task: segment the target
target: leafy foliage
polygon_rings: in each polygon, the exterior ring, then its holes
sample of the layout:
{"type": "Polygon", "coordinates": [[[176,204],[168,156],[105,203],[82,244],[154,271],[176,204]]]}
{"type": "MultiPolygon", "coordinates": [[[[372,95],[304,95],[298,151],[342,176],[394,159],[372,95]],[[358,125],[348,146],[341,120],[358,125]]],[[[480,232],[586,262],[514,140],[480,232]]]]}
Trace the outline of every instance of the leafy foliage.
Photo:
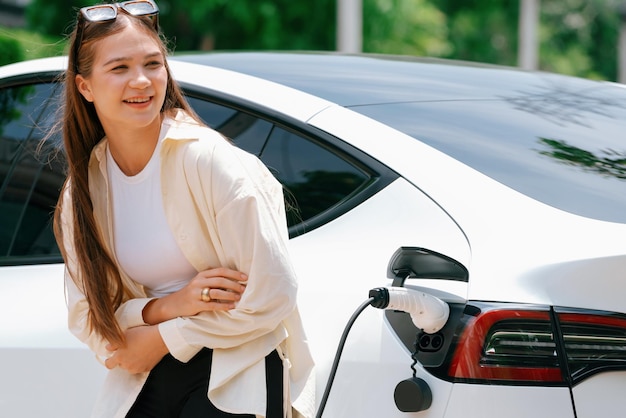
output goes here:
{"type": "MultiPolygon", "coordinates": [[[[591,78],[615,80],[617,75],[617,45],[620,25],[619,10],[622,5],[622,0],[540,0],[539,35],[539,68],[543,70],[591,78]]],[[[517,33],[520,3],[523,0],[442,0],[434,2],[447,17],[453,50],[445,57],[475,61],[509,65],[517,65],[517,33]]]]}
{"type": "Polygon", "coordinates": [[[517,61],[517,24],[519,17],[519,0],[470,0],[466,1],[443,1],[442,10],[448,17],[448,25],[450,29],[450,40],[453,49],[445,57],[465,60],[476,61],[507,65],[515,65],[517,61]]]}
{"type": "Polygon", "coordinates": [[[0,65],[7,64],[13,62],[38,58],[43,57],[61,55],[64,50],[65,44],[60,37],[46,36],[36,33],[24,30],[13,29],[11,30],[0,30],[0,65]]]}
{"type": "Polygon", "coordinates": [[[606,79],[615,80],[617,73],[617,45],[620,21],[618,10],[621,2],[613,0],[543,0],[541,43],[541,68],[550,71],[578,75],[589,78],[606,79]]]}
{"type": "Polygon", "coordinates": [[[178,50],[200,49],[204,50],[215,49],[299,49],[334,50],[335,22],[334,0],[316,0],[314,4],[307,2],[297,2],[285,0],[259,0],[252,2],[245,0],[166,0],[158,3],[162,11],[162,25],[166,34],[173,34],[178,50]]]}
{"type": "Polygon", "coordinates": [[[0,34],[0,65],[2,65],[22,60],[23,58],[23,53],[20,47],[20,44],[16,39],[7,37],[0,34]]]}
{"type": "Polygon", "coordinates": [[[363,8],[364,12],[363,29],[363,52],[398,54],[403,55],[446,56],[452,51],[446,17],[440,10],[427,0],[365,0],[363,8]]]}
{"type": "MultiPolygon", "coordinates": [[[[517,65],[518,23],[521,0],[363,0],[363,48],[364,52],[441,57],[508,65],[517,65]]],[[[337,0],[293,1],[281,0],[156,0],[161,10],[161,26],[179,50],[334,50],[335,46],[337,0]]],[[[622,0],[540,0],[539,53],[539,69],[591,78],[615,80],[617,73],[617,48],[622,0]]],[[[98,0],[32,0],[28,10],[29,29],[39,33],[57,36],[67,34],[72,27],[78,8],[98,0]]]]}
{"type": "Polygon", "coordinates": [[[77,13],[80,7],[97,3],[97,0],[32,0],[26,10],[26,16],[29,29],[38,33],[55,36],[61,36],[69,34],[75,21],[77,13]]]}

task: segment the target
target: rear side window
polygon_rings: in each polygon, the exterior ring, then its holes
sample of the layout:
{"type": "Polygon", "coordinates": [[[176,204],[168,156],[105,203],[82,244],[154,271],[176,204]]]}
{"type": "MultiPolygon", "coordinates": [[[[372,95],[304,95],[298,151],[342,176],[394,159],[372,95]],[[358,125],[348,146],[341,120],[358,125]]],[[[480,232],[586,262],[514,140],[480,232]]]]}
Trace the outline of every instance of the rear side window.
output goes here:
{"type": "Polygon", "coordinates": [[[292,235],[302,233],[315,227],[332,217],[328,212],[352,195],[366,187],[372,181],[372,175],[339,151],[301,133],[289,130],[274,123],[239,110],[191,97],[190,103],[207,124],[220,132],[231,140],[238,146],[258,156],[284,186],[288,220],[292,235]]]}
{"type": "Polygon", "coordinates": [[[277,178],[284,186],[286,191],[293,196],[296,213],[290,211],[288,217],[291,226],[301,221],[305,221],[313,218],[336,205],[361,188],[369,181],[369,176],[360,169],[341,158],[330,150],[325,148],[294,133],[275,126],[260,155],[262,160],[274,173],[277,178]]]}
{"type": "Polygon", "coordinates": [[[626,223],[626,93],[626,89],[612,84],[575,79],[553,79],[554,75],[532,75],[531,83],[517,85],[510,91],[505,90],[487,100],[448,100],[396,103],[383,106],[360,106],[354,110],[387,124],[443,152],[511,188],[541,202],[577,215],[612,222],[626,223]]]}
{"type": "Polygon", "coordinates": [[[40,147],[41,140],[50,127],[54,111],[50,98],[54,96],[59,85],[51,83],[4,88],[0,90],[0,264],[26,264],[62,261],[52,231],[51,216],[64,180],[63,164],[52,143],[40,147]]]}

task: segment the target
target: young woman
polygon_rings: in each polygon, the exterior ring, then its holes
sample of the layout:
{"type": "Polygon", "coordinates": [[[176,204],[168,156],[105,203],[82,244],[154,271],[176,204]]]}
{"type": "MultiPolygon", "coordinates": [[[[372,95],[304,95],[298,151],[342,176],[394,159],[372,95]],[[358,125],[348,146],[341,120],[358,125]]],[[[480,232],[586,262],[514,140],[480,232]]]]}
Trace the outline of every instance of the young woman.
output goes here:
{"type": "Polygon", "coordinates": [[[216,132],[203,125],[186,102],[169,71],[165,46],[158,32],[158,8],[151,0],[139,0],[81,8],[71,39],[61,126],[68,163],[68,177],[55,214],[55,232],[65,260],[70,330],[88,345],[110,370],[94,410],[94,417],[268,417],[312,416],[314,407],[311,358],[296,305],[296,278],[288,256],[288,239],[281,186],[257,158],[235,147],[216,132]]]}

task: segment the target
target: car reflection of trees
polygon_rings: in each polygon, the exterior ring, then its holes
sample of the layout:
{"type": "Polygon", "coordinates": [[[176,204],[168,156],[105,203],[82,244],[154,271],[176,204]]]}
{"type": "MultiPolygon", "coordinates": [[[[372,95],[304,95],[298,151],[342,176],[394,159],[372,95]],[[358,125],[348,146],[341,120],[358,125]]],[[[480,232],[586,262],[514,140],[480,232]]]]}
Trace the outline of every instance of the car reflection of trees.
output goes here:
{"type": "Polygon", "coordinates": [[[588,171],[600,174],[607,177],[614,177],[622,180],[626,180],[626,156],[622,151],[621,153],[613,150],[603,150],[604,157],[583,149],[569,145],[564,141],[544,138],[540,138],[539,142],[552,150],[548,151],[539,151],[540,154],[548,156],[566,164],[583,168],[588,171]]]}
{"type": "Polygon", "coordinates": [[[10,88],[0,89],[0,136],[1,138],[5,127],[9,122],[19,119],[22,114],[20,110],[22,108],[17,104],[25,104],[29,95],[34,91],[34,87],[30,86],[19,88],[10,88]]]}
{"type": "MultiPolygon", "coordinates": [[[[37,95],[38,89],[33,85],[0,89],[0,262],[10,264],[13,257],[28,256],[49,256],[49,262],[57,262],[59,252],[53,237],[50,220],[62,184],[65,178],[63,158],[58,149],[57,138],[53,138],[48,144],[40,142],[49,128],[47,119],[51,112],[51,102],[47,100],[48,94],[37,95]],[[37,111],[30,114],[29,110],[37,111]]],[[[47,86],[41,89],[47,91],[47,86]]]]}
{"type": "Polygon", "coordinates": [[[614,119],[613,111],[626,109],[626,101],[622,90],[608,85],[606,89],[593,88],[585,90],[575,89],[571,86],[563,84],[559,85],[552,83],[546,76],[544,86],[537,86],[537,91],[519,91],[516,96],[506,96],[501,98],[513,105],[515,109],[531,113],[562,126],[569,124],[575,124],[583,126],[589,126],[588,115],[598,115],[614,119]],[[612,94],[618,90],[620,94],[612,94]]]}
{"type": "MultiPolygon", "coordinates": [[[[610,87],[603,89],[575,90],[569,86],[552,84],[547,77],[545,86],[537,86],[537,90],[533,92],[520,91],[517,96],[503,97],[516,109],[536,115],[560,126],[566,126],[572,124],[581,126],[592,127],[590,115],[612,118],[616,118],[615,112],[623,112],[626,107],[623,91],[610,87]],[[614,91],[619,91],[619,95],[613,95],[614,91]]],[[[547,151],[543,150],[537,151],[541,154],[552,158],[562,163],[582,168],[587,171],[614,178],[626,180],[626,152],[608,149],[601,152],[605,155],[598,155],[584,149],[570,145],[565,141],[541,137],[538,142],[547,147],[547,151]]]]}
{"type": "MultiPolygon", "coordinates": [[[[38,150],[38,141],[29,141],[12,141],[14,145],[11,154],[19,154],[15,159],[20,162],[9,167],[0,167],[2,182],[0,189],[0,210],[2,217],[0,224],[0,256],[6,256],[58,254],[58,250],[53,238],[50,221],[52,211],[56,203],[60,189],[64,180],[64,165],[61,158],[51,158],[51,151],[56,155],[56,150],[38,150]],[[17,142],[21,142],[19,148],[15,146],[17,142]]],[[[8,153],[8,146],[1,146],[0,153],[8,153]]],[[[13,145],[6,141],[2,140],[3,145],[13,145]]]]}
{"type": "Polygon", "coordinates": [[[293,217],[298,217],[301,220],[307,220],[327,210],[333,206],[339,203],[347,196],[359,189],[365,178],[354,173],[346,172],[333,172],[322,170],[303,172],[302,175],[306,181],[288,183],[284,184],[288,191],[295,199],[295,208],[292,206],[289,216],[293,218],[291,222],[295,223],[293,217]],[[296,208],[297,214],[292,210],[296,208]]]}

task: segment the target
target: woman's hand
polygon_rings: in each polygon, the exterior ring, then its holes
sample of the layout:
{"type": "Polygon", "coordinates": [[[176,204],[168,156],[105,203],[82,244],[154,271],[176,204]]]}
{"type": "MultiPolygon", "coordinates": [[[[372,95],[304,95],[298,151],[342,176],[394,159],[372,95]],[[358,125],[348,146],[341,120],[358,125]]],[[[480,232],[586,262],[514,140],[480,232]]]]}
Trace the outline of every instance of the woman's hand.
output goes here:
{"type": "Polygon", "coordinates": [[[237,301],[239,301],[244,290],[247,279],[245,274],[228,268],[220,267],[199,272],[185,287],[169,295],[150,301],[143,309],[144,322],[153,325],[178,317],[193,316],[204,311],[221,311],[233,309],[237,301]],[[208,297],[202,298],[204,288],[208,297]]]}
{"type": "Polygon", "coordinates": [[[133,374],[148,372],[168,353],[167,347],[162,339],[157,326],[141,326],[127,329],[125,333],[126,339],[126,344],[122,347],[109,344],[106,348],[113,353],[105,362],[105,366],[109,369],[120,367],[133,374]]]}

